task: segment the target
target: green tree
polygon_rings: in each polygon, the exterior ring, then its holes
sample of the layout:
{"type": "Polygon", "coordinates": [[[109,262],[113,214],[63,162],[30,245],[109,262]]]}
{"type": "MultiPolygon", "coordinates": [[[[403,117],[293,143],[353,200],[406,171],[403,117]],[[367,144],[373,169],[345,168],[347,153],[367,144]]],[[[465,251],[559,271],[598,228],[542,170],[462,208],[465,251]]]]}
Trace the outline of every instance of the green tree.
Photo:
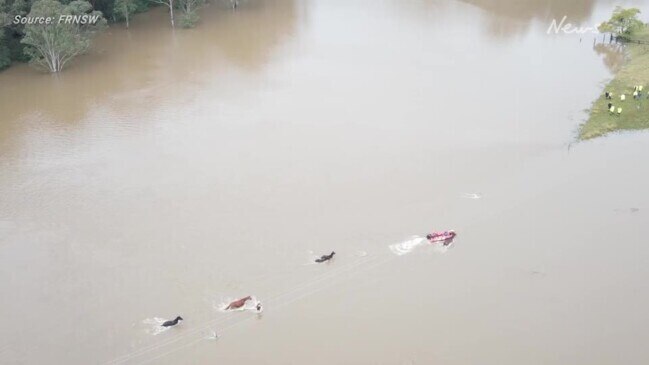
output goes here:
{"type": "Polygon", "coordinates": [[[136,4],[136,9],[135,13],[143,12],[149,9],[151,4],[152,3],[148,0],[134,0],[135,6],[136,4]]]}
{"type": "Polygon", "coordinates": [[[203,0],[178,0],[178,3],[182,11],[181,22],[181,26],[185,28],[190,28],[194,27],[199,18],[197,11],[198,8],[203,5],[203,0]]]}
{"type": "MultiPolygon", "coordinates": [[[[115,15],[114,13],[115,5],[115,0],[88,0],[92,6],[94,10],[99,11],[103,14],[104,18],[109,19],[114,19],[115,15]]],[[[58,0],[65,4],[72,0],[58,0]]]]}
{"type": "MultiPolygon", "coordinates": [[[[5,29],[5,41],[7,42],[10,53],[11,60],[14,61],[25,62],[29,61],[29,57],[24,52],[25,45],[19,41],[24,37],[24,32],[25,24],[16,24],[10,23],[5,29]]],[[[9,16],[9,22],[17,15],[26,16],[29,12],[32,4],[32,0],[6,0],[6,12],[9,16]]]]}
{"type": "Polygon", "coordinates": [[[6,5],[5,0],[0,0],[0,70],[1,70],[9,66],[11,62],[9,45],[6,39],[5,27],[9,22],[9,16],[6,12],[6,5]]]}
{"type": "Polygon", "coordinates": [[[76,0],[65,5],[55,0],[38,0],[33,5],[29,14],[30,17],[51,17],[55,20],[50,24],[29,24],[25,26],[25,35],[21,42],[27,45],[25,52],[29,55],[31,63],[44,68],[52,72],[60,72],[71,59],[86,52],[90,46],[92,37],[99,31],[105,27],[106,21],[100,12],[92,10],[91,4],[86,1],[76,0]],[[61,15],[81,15],[92,16],[94,21],[84,24],[80,22],[64,22],[59,21],[61,15]]]}
{"type": "Polygon", "coordinates": [[[138,5],[135,0],[116,0],[114,6],[114,14],[117,14],[125,18],[127,29],[129,26],[129,21],[130,15],[134,13],[138,9],[138,5]]]}
{"type": "Polygon", "coordinates": [[[637,18],[641,12],[638,8],[633,8],[625,9],[619,6],[617,6],[611,18],[607,21],[601,24],[598,28],[599,31],[603,33],[611,33],[618,37],[628,39],[635,32],[643,28],[645,24],[637,18]]]}

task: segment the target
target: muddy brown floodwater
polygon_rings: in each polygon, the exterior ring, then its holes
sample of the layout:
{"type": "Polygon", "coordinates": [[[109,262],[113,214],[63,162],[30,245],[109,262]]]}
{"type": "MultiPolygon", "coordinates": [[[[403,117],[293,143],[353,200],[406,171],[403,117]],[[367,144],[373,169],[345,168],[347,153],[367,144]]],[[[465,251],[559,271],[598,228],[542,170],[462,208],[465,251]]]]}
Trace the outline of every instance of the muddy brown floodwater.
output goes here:
{"type": "MultiPolygon", "coordinates": [[[[649,133],[627,133],[575,144],[576,129],[618,62],[616,54],[593,47],[594,34],[545,34],[551,20],[566,15],[574,23],[589,27],[608,17],[616,2],[588,0],[244,1],[236,12],[214,3],[206,8],[196,29],[171,31],[162,8],[134,17],[130,31],[115,25],[98,39],[93,49],[56,78],[19,65],[0,73],[0,357],[2,364],[177,364],[645,364],[649,358],[646,330],[649,325],[649,193],[649,133]],[[449,250],[423,245],[394,254],[389,246],[448,227],[460,233],[449,250]],[[264,313],[220,311],[221,303],[252,294],[264,304],[264,313]],[[159,333],[158,322],[180,315],[185,319],[179,326],[159,333]],[[313,265],[312,259],[333,250],[338,253],[329,264],[313,265]]],[[[630,3],[649,13],[644,1],[630,3]]]]}

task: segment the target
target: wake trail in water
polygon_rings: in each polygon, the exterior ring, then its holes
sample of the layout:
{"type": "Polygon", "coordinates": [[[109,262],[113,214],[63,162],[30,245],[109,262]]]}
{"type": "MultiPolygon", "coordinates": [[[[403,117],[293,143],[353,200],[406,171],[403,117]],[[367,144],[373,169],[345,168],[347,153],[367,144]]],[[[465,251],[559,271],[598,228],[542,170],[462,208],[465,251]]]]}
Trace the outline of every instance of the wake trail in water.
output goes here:
{"type": "MultiPolygon", "coordinates": [[[[201,334],[200,338],[188,344],[182,345],[175,349],[170,351],[169,353],[177,351],[177,349],[183,348],[206,338],[206,333],[210,334],[213,326],[225,324],[235,321],[224,328],[231,328],[239,323],[255,317],[232,317],[231,316],[218,318],[204,322],[201,327],[185,332],[183,334],[156,344],[145,346],[128,354],[123,355],[105,364],[118,364],[128,362],[137,358],[142,358],[147,354],[156,350],[186,339],[190,336],[201,334]]],[[[265,301],[272,306],[274,302],[279,306],[278,300],[283,299],[288,302],[291,302],[290,297],[295,295],[299,296],[302,294],[300,291],[310,288],[314,285],[328,279],[332,279],[356,268],[366,263],[378,260],[376,256],[367,256],[359,259],[354,262],[335,268],[317,276],[306,283],[301,284],[265,301]]],[[[149,323],[154,326],[165,321],[158,318],[149,320],[149,323]]],[[[148,362],[160,357],[154,357],[143,362],[148,362]]],[[[222,328],[218,332],[223,332],[222,328]]],[[[162,333],[163,331],[157,332],[162,333]]]]}
{"type": "Polygon", "coordinates": [[[410,239],[397,243],[388,246],[392,253],[398,256],[402,256],[411,253],[419,247],[423,246],[431,248],[433,252],[440,253],[446,253],[453,245],[453,241],[445,243],[439,242],[429,243],[427,239],[423,237],[417,236],[412,236],[410,239]]]}
{"type": "Polygon", "coordinates": [[[157,317],[148,318],[143,320],[142,323],[148,327],[145,332],[151,335],[155,336],[167,331],[172,327],[163,327],[162,324],[168,320],[163,318],[157,317]]]}
{"type": "Polygon", "coordinates": [[[470,199],[477,200],[482,198],[482,195],[479,193],[465,193],[461,196],[466,199],[470,199]]]}
{"type": "MultiPolygon", "coordinates": [[[[276,311],[282,308],[325,289],[335,283],[335,278],[346,272],[340,270],[337,274],[333,275],[331,279],[315,288],[302,293],[297,288],[288,291],[268,300],[272,305],[272,310],[276,311]],[[284,299],[285,296],[289,296],[289,298],[284,299]],[[296,294],[290,296],[287,294],[296,294]]],[[[376,256],[355,265],[349,265],[346,271],[349,271],[356,268],[360,265],[360,269],[349,272],[350,275],[369,270],[391,261],[395,257],[390,257],[382,260],[376,256]]],[[[185,348],[192,346],[204,340],[205,336],[173,348],[168,351],[151,358],[144,360],[138,364],[148,363],[161,358],[185,348]]],[[[240,324],[249,320],[255,317],[244,317],[220,329],[219,333],[222,333],[240,324]]],[[[302,289],[310,287],[326,278],[321,278],[301,285],[302,289]]]]}
{"type": "MultiPolygon", "coordinates": [[[[126,363],[139,358],[141,364],[150,362],[205,340],[216,340],[218,336],[214,328],[217,328],[220,334],[242,323],[258,316],[238,316],[221,317],[205,321],[196,328],[169,339],[142,348],[114,359],[106,364],[126,363]],[[168,351],[146,359],[147,355],[152,355],[166,347],[170,347],[168,351]],[[176,346],[170,346],[176,342],[176,346]]],[[[323,290],[332,285],[344,274],[346,279],[351,275],[377,267],[396,258],[390,255],[369,255],[364,251],[359,251],[349,256],[357,258],[354,262],[336,266],[303,283],[291,288],[264,301],[271,311],[276,311],[286,306],[323,290]]],[[[413,236],[409,239],[389,246],[390,251],[397,256],[402,256],[412,252],[420,246],[431,246],[435,252],[443,253],[447,251],[450,246],[445,246],[441,244],[427,245],[427,239],[419,236],[413,236]]],[[[252,311],[258,314],[255,307],[259,300],[253,296],[253,299],[241,308],[234,310],[223,310],[231,300],[211,301],[212,310],[223,312],[239,312],[252,311]]],[[[159,326],[165,320],[155,317],[145,321],[153,327],[149,333],[156,335],[169,329],[159,326]]],[[[269,274],[274,277],[277,274],[269,274]]]]}
{"type": "Polygon", "coordinates": [[[394,244],[388,246],[391,252],[398,256],[402,256],[410,253],[418,247],[423,245],[426,243],[426,239],[424,237],[416,236],[412,236],[411,238],[405,241],[394,244]]]}
{"type": "MultiPolygon", "coordinates": [[[[118,363],[126,362],[136,358],[142,357],[149,353],[177,342],[181,341],[198,332],[204,333],[205,329],[209,331],[211,327],[217,325],[221,326],[220,333],[255,317],[240,317],[236,318],[228,317],[223,320],[223,318],[210,321],[204,324],[205,326],[194,330],[170,340],[156,345],[150,346],[130,355],[124,356],[118,363]]],[[[321,275],[306,283],[301,284],[266,301],[278,307],[284,306],[277,301],[281,298],[288,296],[293,293],[302,289],[307,288],[329,277],[334,277],[339,276],[346,270],[353,269],[361,263],[356,262],[333,270],[321,275]]],[[[205,338],[201,337],[187,343],[174,347],[170,350],[164,353],[148,359],[143,360],[140,364],[147,363],[168,355],[187,347],[194,345],[205,338]]]]}

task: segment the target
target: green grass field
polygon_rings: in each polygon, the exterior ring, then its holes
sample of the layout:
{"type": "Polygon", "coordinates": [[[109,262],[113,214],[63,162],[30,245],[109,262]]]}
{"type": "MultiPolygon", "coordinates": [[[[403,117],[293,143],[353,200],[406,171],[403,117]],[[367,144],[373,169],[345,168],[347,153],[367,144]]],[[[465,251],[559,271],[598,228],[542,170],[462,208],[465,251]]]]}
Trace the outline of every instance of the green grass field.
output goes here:
{"type": "Polygon", "coordinates": [[[588,120],[579,127],[579,140],[586,140],[602,136],[615,131],[649,129],[649,71],[649,27],[646,27],[643,31],[635,35],[633,39],[645,42],[648,44],[628,43],[626,46],[627,60],[625,64],[603,91],[601,96],[593,103],[588,120]],[[633,100],[634,85],[644,85],[641,100],[633,100]],[[607,108],[610,101],[616,108],[621,107],[623,112],[618,115],[617,111],[612,115],[607,108]],[[604,96],[605,90],[614,93],[613,100],[606,100],[604,96]],[[626,94],[626,101],[620,101],[620,94],[626,94]]]}

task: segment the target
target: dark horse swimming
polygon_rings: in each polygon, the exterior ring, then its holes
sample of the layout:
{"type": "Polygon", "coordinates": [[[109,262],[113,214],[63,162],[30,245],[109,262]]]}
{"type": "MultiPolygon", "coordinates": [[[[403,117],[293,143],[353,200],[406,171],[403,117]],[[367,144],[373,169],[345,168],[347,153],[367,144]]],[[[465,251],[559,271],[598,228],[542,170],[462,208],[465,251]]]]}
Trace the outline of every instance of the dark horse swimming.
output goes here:
{"type": "Polygon", "coordinates": [[[323,255],[319,258],[315,260],[315,262],[320,263],[325,262],[332,259],[335,254],[334,250],[333,252],[332,250],[331,254],[327,255],[323,255]]]}
{"type": "Polygon", "coordinates": [[[173,320],[169,320],[163,323],[162,326],[165,327],[169,327],[177,325],[179,321],[181,321],[184,319],[180,316],[178,316],[173,320]]]}

